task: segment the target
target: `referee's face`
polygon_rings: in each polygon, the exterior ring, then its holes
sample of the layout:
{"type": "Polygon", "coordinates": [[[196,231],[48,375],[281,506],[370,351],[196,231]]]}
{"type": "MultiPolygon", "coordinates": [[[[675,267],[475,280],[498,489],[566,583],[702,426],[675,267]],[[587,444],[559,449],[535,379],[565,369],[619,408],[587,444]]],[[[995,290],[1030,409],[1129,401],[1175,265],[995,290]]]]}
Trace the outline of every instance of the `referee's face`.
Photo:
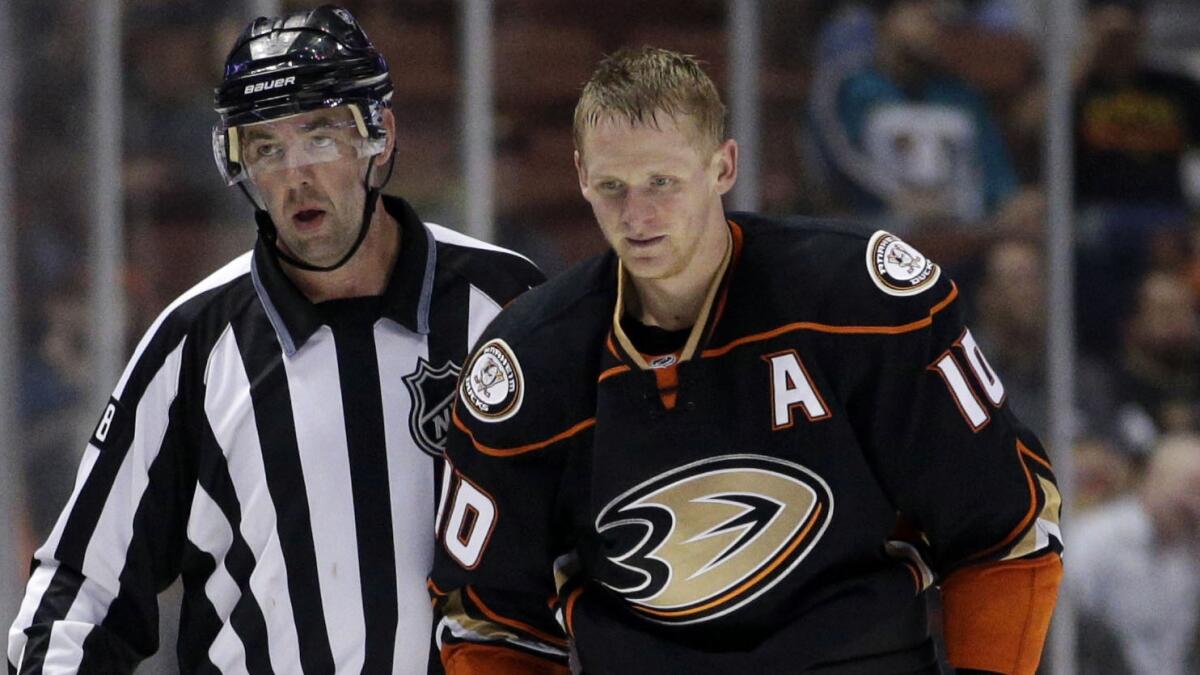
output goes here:
{"type": "Polygon", "coordinates": [[[314,265],[329,265],[337,262],[350,249],[358,235],[365,198],[364,179],[371,157],[364,156],[361,134],[348,107],[319,110],[247,127],[244,133],[243,152],[249,175],[261,196],[278,232],[279,244],[288,254],[314,265]]]}

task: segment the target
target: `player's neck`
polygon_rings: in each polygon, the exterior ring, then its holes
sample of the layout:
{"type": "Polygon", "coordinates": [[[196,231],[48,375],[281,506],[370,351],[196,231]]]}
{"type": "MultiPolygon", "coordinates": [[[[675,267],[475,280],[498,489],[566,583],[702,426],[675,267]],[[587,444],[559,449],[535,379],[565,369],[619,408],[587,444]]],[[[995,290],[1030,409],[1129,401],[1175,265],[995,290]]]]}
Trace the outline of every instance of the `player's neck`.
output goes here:
{"type": "Polygon", "coordinates": [[[401,245],[399,224],[381,205],[375,211],[368,231],[359,249],[349,261],[336,270],[321,272],[303,270],[284,264],[284,271],[306,297],[314,303],[337,299],[382,295],[387,286],[401,245]]]}
{"type": "Polygon", "coordinates": [[[728,229],[718,229],[720,240],[709,244],[701,242],[695,256],[685,270],[677,275],[662,279],[649,279],[630,277],[635,293],[630,294],[626,312],[645,325],[661,327],[666,330],[679,330],[694,325],[703,311],[709,290],[720,273],[728,250],[732,244],[728,229]]]}

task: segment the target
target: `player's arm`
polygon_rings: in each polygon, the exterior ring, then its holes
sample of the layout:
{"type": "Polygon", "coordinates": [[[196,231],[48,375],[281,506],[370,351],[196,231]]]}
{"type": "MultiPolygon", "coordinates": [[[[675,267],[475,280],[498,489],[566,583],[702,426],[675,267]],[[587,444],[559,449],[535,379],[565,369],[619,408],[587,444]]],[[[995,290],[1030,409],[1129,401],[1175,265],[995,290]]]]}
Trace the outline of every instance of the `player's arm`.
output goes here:
{"type": "Polygon", "coordinates": [[[145,337],[102,413],[82,457],[73,491],[46,542],[36,551],[24,598],[8,634],[7,657],[9,672],[128,673],[158,648],[157,594],[176,577],[182,544],[183,512],[190,501],[179,485],[186,465],[184,421],[176,402],[186,342],[169,319],[145,337]]]}
{"type": "Polygon", "coordinates": [[[904,331],[874,340],[876,364],[869,395],[855,403],[860,428],[867,429],[867,447],[883,484],[899,510],[928,538],[934,568],[942,584],[946,644],[950,663],[958,668],[1009,673],[1032,673],[1037,667],[1061,577],[1059,518],[1060,498],[1051,466],[1038,440],[1013,416],[1001,378],[993,371],[972,333],[961,322],[956,288],[944,278],[915,296],[882,299],[884,309],[900,307],[908,322],[904,331]]]}
{"type": "MultiPolygon", "coordinates": [[[[542,528],[521,523],[539,498],[544,479],[522,486],[529,477],[520,467],[488,469],[469,461],[471,477],[446,460],[443,506],[439,511],[435,530],[438,538],[434,568],[428,584],[437,619],[435,636],[446,675],[566,674],[567,639],[553,612],[557,604],[551,556],[539,554],[547,537],[542,528]],[[503,497],[527,489],[529,498],[524,505],[503,497]],[[497,485],[496,476],[502,474],[508,485],[497,485]]],[[[468,436],[458,429],[448,443],[448,456],[459,455],[452,450],[468,436]]],[[[465,425],[456,417],[455,425],[465,425]]]]}
{"type": "Polygon", "coordinates": [[[940,572],[948,660],[958,668],[1010,673],[1034,673],[1040,658],[1062,578],[1060,515],[1061,499],[1050,462],[1038,439],[1017,420],[1010,409],[1000,376],[992,369],[970,331],[959,323],[954,309],[934,323],[931,334],[935,348],[954,336],[926,369],[918,399],[926,404],[915,413],[925,422],[913,448],[928,444],[935,464],[930,474],[933,492],[913,501],[913,508],[923,510],[940,572]]]}
{"type": "Polygon", "coordinates": [[[568,424],[559,430],[561,406],[546,405],[556,395],[539,380],[534,363],[517,361],[517,354],[508,343],[485,336],[461,375],[447,448],[447,461],[436,525],[438,544],[429,585],[437,621],[437,641],[447,675],[567,674],[567,638],[556,616],[558,590],[555,581],[555,562],[564,547],[558,500],[567,447],[587,428],[568,424]]]}
{"type": "Polygon", "coordinates": [[[430,589],[438,618],[437,635],[441,661],[447,675],[565,675],[568,671],[566,666],[567,642],[560,628],[544,609],[550,599],[542,599],[536,594],[468,585],[456,587],[446,592],[431,582],[430,589]]]}
{"type": "Polygon", "coordinates": [[[948,660],[962,671],[969,668],[985,672],[1032,673],[1036,671],[1053,611],[1062,574],[1062,564],[1058,551],[1047,551],[1033,558],[986,562],[962,568],[951,573],[941,584],[948,660]]]}

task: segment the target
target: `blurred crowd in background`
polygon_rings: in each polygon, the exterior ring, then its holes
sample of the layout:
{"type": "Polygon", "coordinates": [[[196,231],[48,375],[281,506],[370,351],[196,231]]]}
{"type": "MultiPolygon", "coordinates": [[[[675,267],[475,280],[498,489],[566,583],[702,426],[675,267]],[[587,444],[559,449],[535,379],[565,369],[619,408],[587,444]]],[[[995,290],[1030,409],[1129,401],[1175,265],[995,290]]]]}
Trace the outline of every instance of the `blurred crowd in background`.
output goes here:
{"type": "MultiPolygon", "coordinates": [[[[1082,0],[1072,74],[1075,157],[1077,389],[1072,423],[1074,468],[1066,532],[1067,592],[1078,605],[1081,673],[1200,673],[1200,107],[1200,4],[1190,0],[1082,0]]],[[[850,228],[892,230],[939,263],[957,280],[969,309],[974,334],[1004,381],[1020,419],[1046,438],[1045,326],[1048,315],[1045,261],[1046,199],[1041,157],[1046,105],[1041,53],[1046,3],[1029,0],[763,0],[761,211],[840,219],[850,228]]],[[[88,248],[89,179],[84,137],[88,122],[88,3],[47,0],[15,5],[15,49],[20,56],[14,135],[22,352],[20,408],[27,520],[17,539],[28,553],[46,535],[71,489],[76,463],[112,382],[95,382],[89,363],[88,248]]],[[[125,266],[129,349],[166,303],[254,241],[249,205],[222,183],[211,158],[212,95],[226,51],[249,16],[240,0],[125,0],[122,19],[125,266]]],[[[725,0],[565,2],[550,0],[495,0],[497,243],[525,252],[551,274],[601,249],[603,241],[579,192],[572,164],[571,114],[578,90],[601,55],[624,45],[652,44],[698,55],[729,98],[725,0]]],[[[407,197],[426,220],[459,227],[465,215],[460,142],[460,13],[452,0],[345,0],[389,60],[396,86],[399,154],[389,191],[407,197]]]]}

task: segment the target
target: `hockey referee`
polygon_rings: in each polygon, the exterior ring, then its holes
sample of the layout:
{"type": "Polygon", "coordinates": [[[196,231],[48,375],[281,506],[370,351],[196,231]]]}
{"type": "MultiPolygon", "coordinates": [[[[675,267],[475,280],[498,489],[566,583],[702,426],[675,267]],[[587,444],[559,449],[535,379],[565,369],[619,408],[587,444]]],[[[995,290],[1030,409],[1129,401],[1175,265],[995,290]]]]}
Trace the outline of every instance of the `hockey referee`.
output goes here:
{"type": "Polygon", "coordinates": [[[252,22],[232,47],[216,97],[214,152],[223,175],[255,204],[256,245],[173,302],[142,337],[87,445],[72,495],[47,541],[36,551],[31,579],[8,640],[8,672],[126,673],[158,649],[157,594],[181,577],[184,588],[178,658],[185,673],[425,673],[430,667],[432,612],[424,584],[433,556],[433,522],[441,485],[442,453],[457,376],[468,348],[502,306],[543,278],[528,259],[423,221],[403,199],[380,195],[395,160],[395,120],[390,109],[392,86],[386,63],[350,14],[341,8],[327,7],[252,22]]]}

